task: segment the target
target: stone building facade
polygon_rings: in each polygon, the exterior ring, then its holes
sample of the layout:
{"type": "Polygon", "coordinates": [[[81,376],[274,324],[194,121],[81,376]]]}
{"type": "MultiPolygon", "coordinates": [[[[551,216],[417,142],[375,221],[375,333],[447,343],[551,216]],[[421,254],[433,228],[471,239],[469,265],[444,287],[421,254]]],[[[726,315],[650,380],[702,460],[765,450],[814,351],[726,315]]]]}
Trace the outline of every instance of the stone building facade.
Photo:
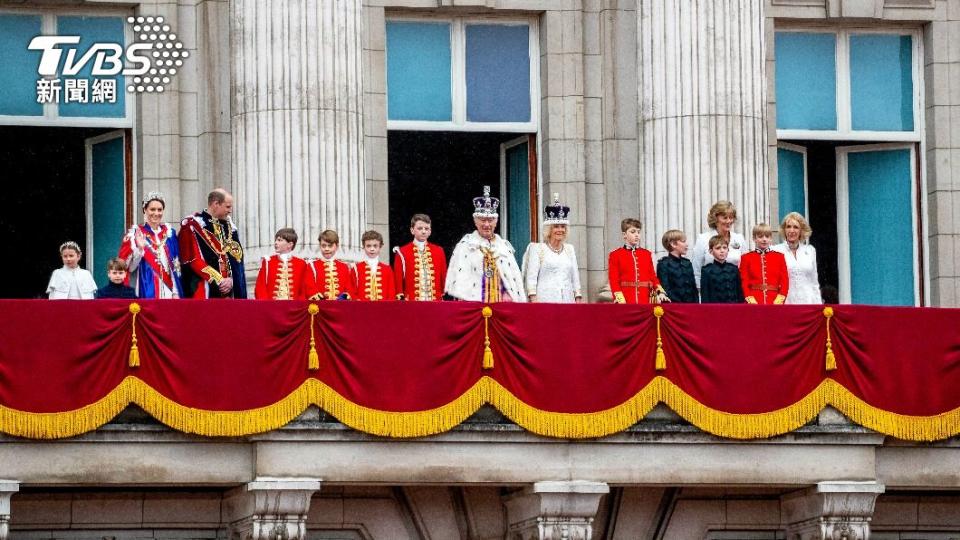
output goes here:
{"type": "MultiPolygon", "coordinates": [[[[476,175],[460,186],[453,175],[440,186],[463,199],[437,201],[436,211],[467,205],[483,183],[500,183],[504,200],[520,197],[501,225],[519,247],[537,233],[537,215],[552,192],[574,207],[571,235],[592,300],[605,285],[607,252],[620,243],[619,220],[634,215],[644,220],[644,245],[657,247],[663,230],[680,227],[691,237],[705,228],[707,208],[719,198],[735,202],[741,233],[761,221],[778,221],[788,203],[809,212],[829,281],[855,302],[857,287],[878,276],[858,273],[896,261],[901,293],[889,303],[960,307],[960,0],[178,0],[47,2],[0,2],[0,23],[33,21],[53,35],[61,18],[160,16],[176,30],[189,58],[163,93],[127,94],[126,110],[107,118],[45,106],[40,113],[20,110],[13,97],[0,104],[3,140],[22,139],[29,125],[45,137],[102,138],[119,130],[129,149],[120,194],[127,220],[138,217],[134,200],[155,189],[168,195],[168,220],[200,208],[206,191],[224,185],[236,194],[236,217],[251,265],[272,249],[273,233],[286,225],[301,231],[301,252],[313,253],[320,230],[339,229],[347,255],[356,254],[362,230],[404,231],[406,187],[396,185],[400,176],[415,176],[417,160],[440,164],[442,153],[470,156],[467,166],[500,171],[500,177],[476,175]],[[499,103],[470,103],[487,81],[469,68],[512,53],[494,46],[500,26],[526,28],[527,62],[509,73],[524,79],[530,98],[518,118],[494,121],[499,103]],[[431,117],[437,96],[415,86],[426,79],[389,73],[389,61],[437,62],[424,55],[428,26],[444,25],[451,37],[441,66],[449,73],[446,117],[431,117]],[[520,188],[511,192],[510,156],[519,158],[520,188]],[[391,61],[393,38],[410,50],[391,61]],[[871,183],[870,170],[902,172],[871,183]],[[835,55],[818,56],[808,45],[827,46],[835,55]],[[412,116],[391,116],[407,106],[412,116]],[[478,157],[482,144],[496,150],[478,157]]],[[[909,445],[856,427],[827,410],[817,423],[775,440],[744,442],[708,437],[664,410],[622,434],[595,441],[548,440],[528,434],[496,415],[479,417],[450,433],[421,440],[389,441],[355,433],[315,411],[276,432],[235,440],[206,440],[172,432],[130,411],[94,433],[59,443],[0,440],[0,538],[340,539],[469,538],[820,539],[941,540],[960,536],[960,481],[956,441],[909,445]]],[[[82,191],[90,215],[103,194],[94,178],[82,191]]],[[[87,222],[88,252],[110,249],[87,222]]]]}

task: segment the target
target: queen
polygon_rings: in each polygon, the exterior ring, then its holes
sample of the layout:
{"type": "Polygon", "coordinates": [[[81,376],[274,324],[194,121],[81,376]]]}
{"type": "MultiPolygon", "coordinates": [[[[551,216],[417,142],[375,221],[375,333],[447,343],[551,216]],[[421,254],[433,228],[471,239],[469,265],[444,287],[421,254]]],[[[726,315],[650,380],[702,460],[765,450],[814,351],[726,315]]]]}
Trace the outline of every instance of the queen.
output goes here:
{"type": "Polygon", "coordinates": [[[131,228],[123,239],[118,256],[127,262],[131,284],[137,292],[139,298],[179,298],[183,296],[180,274],[179,248],[176,232],[170,224],[163,222],[165,203],[162,193],[150,191],[144,199],[142,206],[144,223],[131,228]]]}
{"type": "Polygon", "coordinates": [[[554,303],[570,303],[582,301],[582,296],[578,265],[573,245],[565,243],[568,233],[570,208],[560,203],[559,194],[555,193],[553,205],[545,207],[545,218],[543,222],[543,242],[530,243],[527,247],[523,260],[523,272],[527,295],[529,302],[554,303]]]}

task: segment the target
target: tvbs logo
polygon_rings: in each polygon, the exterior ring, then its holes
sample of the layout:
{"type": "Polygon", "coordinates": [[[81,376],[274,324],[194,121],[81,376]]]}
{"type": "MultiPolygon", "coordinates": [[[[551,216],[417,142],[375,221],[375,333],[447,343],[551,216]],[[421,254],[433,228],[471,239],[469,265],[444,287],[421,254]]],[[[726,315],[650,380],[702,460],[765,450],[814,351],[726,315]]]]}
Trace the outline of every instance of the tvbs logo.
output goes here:
{"type": "Polygon", "coordinates": [[[164,86],[183,64],[183,60],[189,56],[189,52],[183,49],[183,44],[162,17],[127,17],[126,22],[131,25],[136,40],[126,47],[110,42],[96,42],[89,45],[84,52],[80,53],[81,36],[40,36],[33,38],[27,49],[42,51],[37,74],[48,79],[56,77],[72,77],[78,75],[89,66],[89,73],[83,76],[98,77],[112,77],[118,75],[133,77],[127,82],[132,82],[126,89],[131,92],[162,92],[164,86]]]}

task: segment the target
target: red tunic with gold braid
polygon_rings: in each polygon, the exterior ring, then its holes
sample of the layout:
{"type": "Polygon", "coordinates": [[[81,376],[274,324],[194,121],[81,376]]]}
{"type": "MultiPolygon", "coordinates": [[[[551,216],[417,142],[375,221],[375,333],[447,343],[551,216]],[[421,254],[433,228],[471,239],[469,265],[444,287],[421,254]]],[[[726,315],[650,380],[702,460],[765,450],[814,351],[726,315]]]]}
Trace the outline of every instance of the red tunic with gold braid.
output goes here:
{"type": "Polygon", "coordinates": [[[348,299],[356,299],[355,275],[348,263],[333,259],[328,260],[322,258],[312,261],[311,266],[313,272],[315,284],[313,291],[309,298],[313,300],[335,300],[345,294],[348,299]]]}
{"type": "Polygon", "coordinates": [[[616,303],[639,304],[649,304],[651,293],[660,289],[660,283],[655,272],[651,252],[642,248],[630,248],[622,247],[610,252],[608,266],[608,274],[611,291],[616,303]]]}
{"type": "Polygon", "coordinates": [[[766,304],[782,304],[788,294],[789,284],[789,276],[784,255],[776,251],[759,249],[744,254],[741,258],[739,269],[741,277],[742,286],[747,303],[766,304]]]}
{"type": "Polygon", "coordinates": [[[357,285],[357,296],[358,300],[367,301],[376,301],[395,300],[395,295],[394,276],[390,266],[384,263],[377,263],[375,267],[371,267],[366,261],[362,261],[356,265],[357,285]]]}
{"type": "Polygon", "coordinates": [[[430,301],[441,300],[446,280],[446,259],[443,249],[436,245],[426,242],[422,250],[412,242],[399,248],[394,258],[393,266],[394,284],[398,299],[417,301],[430,301]]]}
{"type": "Polygon", "coordinates": [[[255,299],[292,300],[305,300],[312,294],[315,288],[313,273],[304,260],[294,256],[283,256],[275,254],[263,259],[256,283],[255,292],[255,299]]]}

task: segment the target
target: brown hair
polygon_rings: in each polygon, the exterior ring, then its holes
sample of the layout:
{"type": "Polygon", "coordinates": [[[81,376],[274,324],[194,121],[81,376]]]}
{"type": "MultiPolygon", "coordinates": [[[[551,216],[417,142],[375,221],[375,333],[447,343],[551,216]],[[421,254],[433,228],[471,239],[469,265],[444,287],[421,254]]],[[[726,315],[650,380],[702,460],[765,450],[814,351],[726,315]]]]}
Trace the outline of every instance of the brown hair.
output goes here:
{"type": "Polygon", "coordinates": [[[421,213],[417,213],[412,216],[410,222],[410,226],[413,227],[418,221],[423,222],[427,224],[431,224],[431,218],[426,214],[421,213]]]}
{"type": "Polygon", "coordinates": [[[725,239],[718,235],[710,237],[708,245],[710,250],[711,250],[720,245],[729,246],[729,242],[725,239]]]}
{"type": "Polygon", "coordinates": [[[755,238],[759,236],[772,236],[772,229],[770,225],[766,223],[760,223],[753,227],[752,232],[752,237],[755,238]]]}
{"type": "Polygon", "coordinates": [[[295,247],[298,241],[298,235],[294,228],[281,228],[275,234],[274,239],[279,238],[291,243],[295,247]]]}
{"type": "Polygon", "coordinates": [[[626,218],[621,221],[621,232],[626,232],[629,228],[633,227],[638,229],[642,229],[642,224],[639,219],[631,218],[626,218]]]}
{"type": "Polygon", "coordinates": [[[215,203],[223,203],[226,199],[228,192],[224,189],[218,188],[213,190],[208,194],[207,201],[208,206],[211,206],[215,203]]]}
{"type": "Polygon", "coordinates": [[[107,271],[120,270],[126,272],[128,268],[126,261],[117,257],[107,260],[107,271]]]}
{"type": "Polygon", "coordinates": [[[683,240],[687,237],[684,232],[676,229],[670,229],[665,232],[662,237],[662,245],[668,252],[673,250],[672,244],[678,241],[683,240]]]}
{"type": "Polygon", "coordinates": [[[712,205],[708,213],[707,218],[708,226],[713,229],[716,229],[717,223],[717,217],[720,215],[728,215],[732,217],[735,222],[737,218],[737,213],[736,209],[732,203],[725,200],[721,200],[712,205]]]}
{"type": "Polygon", "coordinates": [[[337,232],[333,230],[327,229],[320,233],[318,237],[318,242],[326,242],[330,244],[335,244],[339,245],[339,236],[337,232]]]}
{"type": "Polygon", "coordinates": [[[382,235],[378,232],[374,230],[369,230],[364,232],[361,238],[361,244],[365,244],[366,242],[371,240],[375,240],[379,242],[381,246],[385,243],[384,242],[382,235]]]}

